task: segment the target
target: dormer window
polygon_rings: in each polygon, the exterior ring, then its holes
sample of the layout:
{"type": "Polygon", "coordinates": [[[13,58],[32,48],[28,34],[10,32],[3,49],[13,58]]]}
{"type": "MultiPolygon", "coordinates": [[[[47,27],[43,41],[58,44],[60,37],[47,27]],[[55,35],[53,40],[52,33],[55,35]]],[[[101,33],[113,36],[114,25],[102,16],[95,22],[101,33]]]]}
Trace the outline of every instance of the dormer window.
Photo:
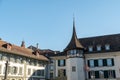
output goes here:
{"type": "Polygon", "coordinates": [[[93,50],[93,46],[89,46],[88,48],[89,52],[92,52],[93,50]]]}
{"type": "Polygon", "coordinates": [[[97,45],[97,51],[101,51],[101,45],[97,45]]]}
{"type": "Polygon", "coordinates": [[[105,50],[110,50],[110,45],[108,44],[105,45],[105,50]]]}

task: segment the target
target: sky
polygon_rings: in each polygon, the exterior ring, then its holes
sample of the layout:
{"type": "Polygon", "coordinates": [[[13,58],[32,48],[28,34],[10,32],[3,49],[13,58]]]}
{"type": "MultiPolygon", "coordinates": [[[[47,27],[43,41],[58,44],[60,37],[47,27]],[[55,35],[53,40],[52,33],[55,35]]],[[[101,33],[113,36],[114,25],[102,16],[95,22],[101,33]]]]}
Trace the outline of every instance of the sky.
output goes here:
{"type": "Polygon", "coordinates": [[[57,50],[62,51],[68,44],[70,40],[72,35],[73,21],[73,14],[75,18],[75,23],[76,31],[78,38],[90,37],[95,36],[107,35],[112,34],[116,34],[120,33],[120,0],[0,0],[0,37],[3,40],[11,43],[20,46],[22,41],[24,40],[27,47],[31,45],[36,46],[37,43],[39,43],[39,48],[42,49],[46,49],[57,50]]]}

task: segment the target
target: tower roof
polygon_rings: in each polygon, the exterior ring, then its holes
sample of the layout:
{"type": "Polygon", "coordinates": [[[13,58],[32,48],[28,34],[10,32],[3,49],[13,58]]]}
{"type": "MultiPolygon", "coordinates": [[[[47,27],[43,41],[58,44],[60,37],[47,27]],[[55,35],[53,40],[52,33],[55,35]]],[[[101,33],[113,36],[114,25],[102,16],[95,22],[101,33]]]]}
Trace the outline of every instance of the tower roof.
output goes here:
{"type": "Polygon", "coordinates": [[[67,46],[64,50],[65,51],[72,49],[84,49],[84,48],[78,39],[76,34],[75,25],[75,21],[73,19],[73,32],[71,40],[67,46]]]}

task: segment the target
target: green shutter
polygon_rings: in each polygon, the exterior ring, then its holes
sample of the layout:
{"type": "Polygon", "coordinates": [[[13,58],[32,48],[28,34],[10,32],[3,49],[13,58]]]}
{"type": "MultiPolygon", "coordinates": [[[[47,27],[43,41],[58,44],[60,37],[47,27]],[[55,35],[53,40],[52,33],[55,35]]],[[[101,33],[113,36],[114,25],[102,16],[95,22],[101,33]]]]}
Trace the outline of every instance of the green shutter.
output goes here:
{"type": "Polygon", "coordinates": [[[94,63],[95,67],[98,67],[98,60],[94,60],[94,63]]]}
{"type": "Polygon", "coordinates": [[[112,59],[112,66],[114,66],[114,59],[112,57],[111,61],[112,59]]]}
{"type": "Polygon", "coordinates": [[[115,70],[113,70],[113,78],[116,78],[115,70]]]}
{"type": "Polygon", "coordinates": [[[89,70],[88,74],[88,78],[91,79],[91,75],[89,70]]]}
{"type": "Polygon", "coordinates": [[[66,60],[64,58],[64,66],[66,66],[66,60]]]}
{"type": "Polygon", "coordinates": [[[95,71],[95,78],[99,78],[99,71],[95,71]]]}
{"type": "Polygon", "coordinates": [[[104,72],[104,78],[108,78],[108,71],[106,69],[104,72]]]}
{"type": "Polygon", "coordinates": [[[88,67],[90,67],[90,60],[87,61],[88,67]]]}
{"type": "Polygon", "coordinates": [[[58,60],[58,66],[60,66],[60,60],[58,60]]]}
{"type": "Polygon", "coordinates": [[[107,66],[107,60],[105,59],[103,59],[103,66],[107,66]]]}

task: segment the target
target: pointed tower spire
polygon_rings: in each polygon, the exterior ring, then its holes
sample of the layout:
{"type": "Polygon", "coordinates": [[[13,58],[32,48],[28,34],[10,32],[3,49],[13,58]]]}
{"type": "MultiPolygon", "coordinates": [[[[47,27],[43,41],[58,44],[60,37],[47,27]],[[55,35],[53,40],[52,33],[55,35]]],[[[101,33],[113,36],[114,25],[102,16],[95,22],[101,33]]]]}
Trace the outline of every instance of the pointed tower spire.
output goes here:
{"type": "Polygon", "coordinates": [[[79,40],[77,38],[75,27],[75,18],[73,16],[73,30],[72,37],[70,42],[66,48],[63,50],[65,51],[73,49],[84,49],[84,48],[81,44],[79,40]]]}
{"type": "Polygon", "coordinates": [[[25,48],[25,44],[24,39],[21,44],[21,47],[25,48]]]}

